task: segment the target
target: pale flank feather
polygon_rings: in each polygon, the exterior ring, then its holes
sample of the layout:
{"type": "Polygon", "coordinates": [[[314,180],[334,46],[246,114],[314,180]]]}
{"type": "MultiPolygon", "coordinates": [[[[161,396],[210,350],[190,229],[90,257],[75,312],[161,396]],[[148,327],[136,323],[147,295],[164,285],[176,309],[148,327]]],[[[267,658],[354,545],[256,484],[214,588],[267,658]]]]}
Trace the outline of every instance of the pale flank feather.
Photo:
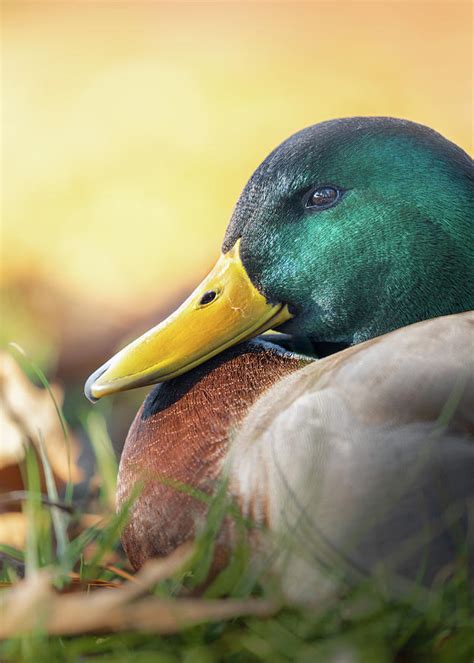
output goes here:
{"type": "Polygon", "coordinates": [[[391,592],[399,593],[423,584],[430,585],[452,569],[448,566],[466,544],[469,513],[474,507],[474,314],[470,312],[417,323],[323,359],[281,380],[254,404],[232,446],[229,465],[231,489],[247,515],[266,524],[276,539],[279,551],[275,565],[288,598],[316,603],[341,586],[341,573],[346,583],[377,572],[391,592]]]}

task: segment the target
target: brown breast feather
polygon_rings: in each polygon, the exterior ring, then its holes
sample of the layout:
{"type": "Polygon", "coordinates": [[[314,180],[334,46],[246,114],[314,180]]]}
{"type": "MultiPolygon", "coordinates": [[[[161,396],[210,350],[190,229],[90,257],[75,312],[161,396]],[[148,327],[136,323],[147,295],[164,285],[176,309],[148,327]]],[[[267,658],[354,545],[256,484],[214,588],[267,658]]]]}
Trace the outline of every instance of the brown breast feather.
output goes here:
{"type": "Polygon", "coordinates": [[[214,491],[227,450],[231,434],[240,424],[250,408],[260,395],[284,376],[302,367],[309,361],[268,344],[259,342],[247,342],[228,350],[189,373],[157,386],[150,393],[137,414],[128,434],[121,458],[118,482],[117,502],[119,509],[137,484],[142,484],[142,488],[131,509],[130,520],[123,533],[122,542],[133,567],[138,568],[150,557],[167,555],[183,542],[193,537],[197,520],[205,518],[206,506],[202,500],[178,488],[181,484],[209,494],[214,491]]]}

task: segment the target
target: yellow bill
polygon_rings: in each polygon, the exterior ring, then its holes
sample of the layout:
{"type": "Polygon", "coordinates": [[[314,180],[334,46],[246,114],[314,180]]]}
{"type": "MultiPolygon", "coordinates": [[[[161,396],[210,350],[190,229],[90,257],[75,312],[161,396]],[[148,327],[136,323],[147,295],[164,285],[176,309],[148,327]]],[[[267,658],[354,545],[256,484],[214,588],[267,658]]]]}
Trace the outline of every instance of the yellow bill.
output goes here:
{"type": "Polygon", "coordinates": [[[269,304],[250,281],[239,255],[240,239],[229,252],[221,256],[211,272],[183,304],[164,321],[127,346],[89,377],[85,387],[86,396],[93,401],[113,393],[168,380],[190,370],[236,343],[249,339],[292,318],[285,304],[269,304]]]}

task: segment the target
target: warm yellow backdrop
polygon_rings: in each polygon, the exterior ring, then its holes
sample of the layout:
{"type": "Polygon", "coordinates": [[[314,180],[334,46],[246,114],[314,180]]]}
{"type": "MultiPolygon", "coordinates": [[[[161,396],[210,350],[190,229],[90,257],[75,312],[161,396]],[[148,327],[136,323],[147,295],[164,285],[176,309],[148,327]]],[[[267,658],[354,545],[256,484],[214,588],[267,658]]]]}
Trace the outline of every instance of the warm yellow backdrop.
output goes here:
{"type": "Polygon", "coordinates": [[[430,125],[470,151],[472,106],[471,11],[469,2],[359,2],[172,4],[129,2],[41,2],[4,2],[3,70],[3,194],[2,251],[4,284],[38,278],[47,290],[65,292],[78,307],[99,304],[105,310],[153,309],[173,292],[190,287],[212,264],[235,199],[253,169],[274,146],[298,128],[329,118],[359,114],[385,114],[409,118],[430,125]]]}

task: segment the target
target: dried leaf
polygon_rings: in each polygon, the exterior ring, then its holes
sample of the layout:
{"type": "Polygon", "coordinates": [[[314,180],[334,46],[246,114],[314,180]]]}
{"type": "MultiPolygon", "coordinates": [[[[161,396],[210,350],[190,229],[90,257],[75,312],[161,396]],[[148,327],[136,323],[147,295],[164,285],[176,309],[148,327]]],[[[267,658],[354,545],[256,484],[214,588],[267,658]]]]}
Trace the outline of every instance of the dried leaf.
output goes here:
{"type": "Polygon", "coordinates": [[[51,576],[48,571],[43,570],[36,573],[27,579],[18,583],[9,591],[4,590],[0,596],[0,638],[3,639],[21,631],[21,625],[23,623],[26,631],[34,627],[38,616],[42,611],[44,605],[55,596],[51,586],[51,576]]]}
{"type": "Polygon", "coordinates": [[[59,594],[52,589],[50,573],[43,570],[0,595],[0,638],[6,638],[40,628],[50,635],[66,635],[131,630],[142,630],[165,634],[175,632],[188,626],[209,621],[220,621],[246,615],[269,616],[279,610],[276,603],[259,599],[237,600],[231,599],[215,600],[193,599],[162,599],[151,596],[142,597],[156,582],[166,579],[181,570],[192,554],[192,547],[187,545],[180,548],[167,558],[160,560],[152,560],[129,582],[125,582],[117,588],[101,588],[89,593],[59,594]]]}
{"type": "Polygon", "coordinates": [[[89,595],[70,595],[56,601],[44,625],[48,633],[56,635],[132,630],[136,630],[169,634],[190,626],[210,621],[220,621],[247,615],[254,615],[264,617],[274,614],[277,609],[276,604],[260,599],[236,600],[231,599],[215,600],[193,599],[161,599],[150,597],[139,600],[132,604],[122,603],[115,604],[111,600],[113,594],[119,594],[120,590],[112,592],[105,589],[89,595]],[[78,620],[79,611],[84,611],[78,620]]]}
{"type": "MultiPolygon", "coordinates": [[[[56,410],[49,393],[44,389],[38,388],[30,382],[11,355],[1,351],[0,356],[0,429],[1,433],[0,456],[0,469],[20,463],[25,455],[25,444],[31,443],[38,446],[39,430],[43,437],[48,458],[55,476],[65,483],[70,479],[75,483],[82,480],[82,472],[77,465],[79,450],[77,442],[70,436],[66,441],[56,410]]],[[[59,385],[52,385],[51,388],[58,403],[62,403],[63,395],[59,385]]]]}
{"type": "Polygon", "coordinates": [[[24,514],[19,512],[8,512],[0,514],[0,544],[5,544],[13,547],[17,549],[23,549],[26,541],[27,524],[27,520],[24,514]]]}

